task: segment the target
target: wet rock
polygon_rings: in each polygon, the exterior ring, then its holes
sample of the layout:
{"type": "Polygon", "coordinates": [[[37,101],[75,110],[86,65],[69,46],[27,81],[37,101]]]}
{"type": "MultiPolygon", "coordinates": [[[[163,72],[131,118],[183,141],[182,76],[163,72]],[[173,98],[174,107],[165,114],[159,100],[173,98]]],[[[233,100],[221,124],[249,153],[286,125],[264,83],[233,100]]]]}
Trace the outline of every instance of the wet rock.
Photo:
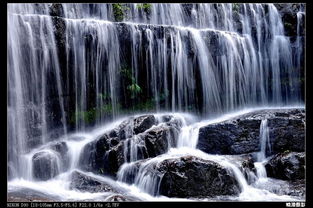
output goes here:
{"type": "Polygon", "coordinates": [[[92,177],[86,175],[80,172],[76,171],[75,171],[71,174],[71,178],[70,189],[76,189],[82,191],[95,193],[93,192],[111,192],[118,193],[118,191],[114,189],[111,185],[92,177]]]}
{"type": "Polygon", "coordinates": [[[105,134],[98,139],[88,144],[83,148],[82,153],[79,160],[80,167],[84,170],[88,171],[92,171],[98,174],[114,176],[118,169],[119,165],[124,164],[124,158],[123,153],[124,147],[122,142],[120,143],[117,138],[111,138],[105,134]],[[114,143],[118,142],[118,145],[114,143]]]}
{"type": "Polygon", "coordinates": [[[293,181],[299,179],[304,179],[305,173],[305,153],[303,152],[292,152],[290,153],[280,153],[276,155],[266,163],[265,167],[267,172],[268,177],[271,177],[280,179],[293,181]]]}
{"type": "Polygon", "coordinates": [[[59,174],[59,169],[58,164],[59,166],[59,159],[56,153],[55,153],[51,151],[42,151],[35,153],[32,158],[32,163],[33,163],[32,167],[33,177],[37,180],[47,180],[52,178],[59,174]]]}
{"type": "Polygon", "coordinates": [[[252,185],[257,188],[267,190],[278,195],[287,195],[296,197],[300,199],[301,200],[303,200],[305,196],[305,180],[287,181],[271,178],[267,178],[267,180],[263,180],[261,183],[260,181],[252,185]]]}
{"type": "Polygon", "coordinates": [[[230,162],[237,165],[245,177],[248,183],[249,184],[254,183],[256,180],[257,179],[256,174],[257,174],[255,164],[254,166],[254,162],[256,162],[256,155],[252,154],[245,154],[241,155],[225,155],[225,157],[227,157],[230,162]]]}
{"type": "Polygon", "coordinates": [[[148,154],[149,157],[154,157],[161,154],[166,153],[169,148],[169,144],[171,147],[176,146],[177,140],[179,133],[175,128],[167,126],[159,126],[161,127],[156,127],[147,132],[140,136],[144,139],[148,154]]]}
{"type": "Polygon", "coordinates": [[[68,147],[66,143],[67,142],[60,141],[62,142],[56,142],[49,146],[49,149],[53,150],[58,153],[59,153],[60,157],[61,158],[62,158],[60,165],[61,165],[60,169],[63,171],[66,171],[69,167],[69,163],[70,159],[68,153],[68,147]]]}
{"type": "Polygon", "coordinates": [[[177,159],[173,159],[165,160],[159,164],[157,169],[159,172],[164,174],[160,182],[160,188],[159,193],[166,196],[171,197],[202,197],[206,196],[229,195],[235,195],[240,192],[240,188],[238,183],[232,173],[227,169],[212,161],[205,160],[191,156],[188,156],[177,159]]]}
{"type": "Polygon", "coordinates": [[[143,132],[151,127],[156,124],[157,124],[155,117],[152,115],[143,115],[145,116],[141,116],[134,119],[134,130],[135,134],[138,134],[143,132]]]}
{"type": "Polygon", "coordinates": [[[281,118],[270,118],[272,119],[268,119],[268,124],[271,129],[270,130],[270,138],[271,144],[273,148],[273,152],[276,153],[282,152],[287,151],[285,150],[292,151],[301,152],[305,150],[305,124],[304,119],[293,118],[289,119],[288,117],[287,119],[281,118]]]}
{"type": "Polygon", "coordinates": [[[145,115],[126,120],[124,121],[114,129],[103,135],[94,141],[86,145],[83,150],[80,159],[80,165],[83,170],[96,172],[94,173],[115,177],[120,166],[126,161],[134,161],[156,156],[164,153],[168,150],[169,145],[174,146],[176,143],[181,123],[179,120],[172,117],[166,120],[166,122],[160,125],[153,127],[152,126],[158,123],[153,115],[145,115]]]}
{"type": "Polygon", "coordinates": [[[305,115],[304,110],[295,109],[287,110],[263,110],[250,113],[222,122],[213,124],[200,128],[199,135],[198,148],[205,152],[213,154],[245,154],[260,151],[260,137],[259,139],[261,121],[268,118],[269,138],[272,149],[267,148],[266,151],[267,156],[276,153],[283,152],[287,150],[299,152],[304,151],[305,119],[305,115]]]}

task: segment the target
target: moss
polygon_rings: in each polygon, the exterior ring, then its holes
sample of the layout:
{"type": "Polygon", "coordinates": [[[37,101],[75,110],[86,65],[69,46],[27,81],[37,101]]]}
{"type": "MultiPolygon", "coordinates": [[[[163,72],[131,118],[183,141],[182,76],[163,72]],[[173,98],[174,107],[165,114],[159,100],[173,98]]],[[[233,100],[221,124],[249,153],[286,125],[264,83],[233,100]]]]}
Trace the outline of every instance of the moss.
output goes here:
{"type": "Polygon", "coordinates": [[[150,13],[151,11],[151,9],[152,5],[148,3],[141,3],[143,4],[138,4],[137,7],[138,10],[141,10],[147,13],[150,13]]]}
{"type": "MultiPolygon", "coordinates": [[[[109,115],[112,114],[113,110],[113,106],[110,104],[104,104],[104,105],[98,108],[92,108],[85,111],[80,111],[73,113],[70,119],[70,123],[71,123],[75,124],[76,120],[76,118],[81,121],[82,121],[87,124],[90,124],[94,122],[98,118],[100,114],[105,114],[109,115]]],[[[116,108],[120,108],[119,104],[116,108]]]]}
{"type": "Polygon", "coordinates": [[[240,4],[238,3],[233,3],[232,6],[232,8],[235,13],[239,13],[240,8],[240,4]]]}
{"type": "Polygon", "coordinates": [[[112,4],[114,17],[116,22],[117,20],[118,22],[122,21],[126,18],[126,14],[127,10],[131,9],[125,4],[119,3],[114,3],[116,4],[112,4]]]}

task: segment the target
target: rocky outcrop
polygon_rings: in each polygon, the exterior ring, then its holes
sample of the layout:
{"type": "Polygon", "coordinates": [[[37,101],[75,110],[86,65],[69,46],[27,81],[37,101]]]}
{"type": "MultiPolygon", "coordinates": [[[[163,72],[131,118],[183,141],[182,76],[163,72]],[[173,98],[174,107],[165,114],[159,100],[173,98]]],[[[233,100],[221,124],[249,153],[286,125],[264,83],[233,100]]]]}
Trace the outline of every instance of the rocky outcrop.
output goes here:
{"type": "Polygon", "coordinates": [[[156,118],[152,115],[146,115],[128,119],[128,120],[122,122],[119,126],[105,134],[98,139],[86,145],[80,158],[80,165],[82,169],[95,172],[99,174],[107,175],[115,177],[120,166],[126,161],[134,161],[156,156],[165,153],[170,146],[168,145],[175,146],[181,124],[179,121],[172,116],[165,116],[161,119],[161,123],[158,124],[156,118]]]}
{"type": "Polygon", "coordinates": [[[268,177],[271,177],[285,180],[289,180],[294,181],[300,179],[304,179],[305,175],[305,153],[303,152],[292,152],[290,153],[283,153],[275,155],[274,157],[269,160],[265,166],[267,173],[268,177]]]}
{"type": "Polygon", "coordinates": [[[71,178],[70,189],[74,189],[86,192],[93,192],[91,193],[98,192],[110,192],[119,193],[119,191],[118,191],[111,186],[111,185],[92,177],[86,175],[80,172],[76,171],[75,171],[71,174],[71,178]]]}
{"type": "Polygon", "coordinates": [[[269,135],[270,143],[272,147],[271,153],[267,147],[267,156],[272,154],[286,151],[286,150],[299,152],[304,151],[305,127],[305,113],[303,109],[292,109],[290,110],[263,110],[250,113],[219,123],[217,123],[202,127],[199,131],[199,137],[198,148],[203,151],[212,154],[242,154],[260,151],[260,125],[262,120],[266,118],[268,121],[269,135]]]}

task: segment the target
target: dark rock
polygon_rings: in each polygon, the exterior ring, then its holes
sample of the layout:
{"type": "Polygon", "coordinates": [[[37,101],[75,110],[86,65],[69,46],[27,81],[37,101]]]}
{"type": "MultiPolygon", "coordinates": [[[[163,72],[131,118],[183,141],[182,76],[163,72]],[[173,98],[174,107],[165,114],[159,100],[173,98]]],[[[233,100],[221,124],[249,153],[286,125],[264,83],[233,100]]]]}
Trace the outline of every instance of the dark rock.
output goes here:
{"type": "Polygon", "coordinates": [[[254,164],[256,161],[255,155],[251,154],[244,154],[242,155],[225,155],[233,164],[237,164],[245,177],[248,183],[249,184],[254,183],[257,178],[256,177],[257,172],[254,164]]]}
{"type": "MultiPolygon", "coordinates": [[[[118,164],[125,162],[119,158],[124,157],[116,153],[123,154],[123,143],[119,143],[118,145],[110,146],[110,139],[108,135],[105,134],[98,139],[88,144],[83,148],[79,164],[82,169],[88,171],[92,171],[98,174],[113,176],[115,172],[116,172],[118,168],[118,164]],[[117,160],[120,159],[121,161],[117,160]]],[[[114,137],[113,140],[117,140],[114,137]]]]}
{"type": "Polygon", "coordinates": [[[293,181],[299,179],[304,179],[305,175],[305,153],[303,152],[298,153],[294,152],[290,152],[292,153],[280,153],[276,155],[271,159],[269,160],[265,166],[267,173],[268,177],[271,177],[285,180],[289,180],[293,181]]]}
{"type": "Polygon", "coordinates": [[[32,160],[33,165],[32,168],[33,173],[33,177],[38,180],[47,180],[52,178],[56,176],[59,172],[58,163],[59,163],[59,159],[56,153],[51,152],[47,151],[40,151],[33,155],[32,160]]]}
{"type": "Polygon", "coordinates": [[[157,124],[155,117],[152,115],[143,115],[145,116],[141,116],[134,119],[134,130],[135,134],[138,134],[143,132],[151,127],[156,124],[157,124]]]}
{"type": "Polygon", "coordinates": [[[76,189],[81,191],[92,192],[111,192],[118,193],[118,191],[114,189],[111,185],[92,177],[86,175],[80,172],[76,171],[75,171],[71,174],[71,178],[70,189],[76,189]]]}
{"type": "Polygon", "coordinates": [[[126,161],[134,161],[156,156],[165,153],[169,148],[168,143],[172,146],[176,145],[177,139],[181,125],[179,120],[172,117],[164,124],[150,128],[157,123],[155,118],[152,114],[138,117],[131,118],[123,122],[115,128],[94,141],[86,145],[83,150],[80,159],[80,166],[83,170],[96,172],[94,173],[115,177],[120,166],[126,161]],[[135,150],[132,155],[130,153],[135,150]]]}
{"type": "Polygon", "coordinates": [[[152,129],[147,132],[141,136],[145,142],[145,145],[147,149],[148,155],[150,157],[154,157],[163,153],[167,152],[170,143],[171,147],[176,146],[177,140],[179,133],[179,131],[173,127],[164,126],[160,126],[152,129]]]}
{"type": "Polygon", "coordinates": [[[177,159],[171,159],[162,161],[158,166],[157,169],[159,172],[164,174],[161,180],[160,185],[160,194],[170,197],[202,197],[206,196],[229,195],[235,195],[240,192],[240,188],[238,183],[232,173],[227,170],[227,169],[212,161],[205,160],[191,156],[188,156],[177,159]]]}
{"type": "Polygon", "coordinates": [[[260,151],[260,137],[259,139],[261,121],[266,118],[268,119],[269,137],[272,149],[267,148],[266,151],[267,156],[268,156],[274,153],[283,152],[287,150],[299,152],[304,151],[305,125],[305,115],[304,110],[293,109],[291,110],[263,110],[250,113],[222,122],[213,124],[200,128],[199,135],[198,148],[205,152],[213,154],[245,154],[260,151]]]}
{"type": "Polygon", "coordinates": [[[305,126],[304,119],[290,118],[292,119],[286,118],[287,119],[279,118],[271,118],[273,119],[268,119],[268,124],[270,128],[271,126],[270,133],[270,138],[271,144],[273,148],[273,152],[276,153],[283,152],[287,150],[290,151],[301,152],[305,150],[305,141],[304,143],[305,137],[305,126]]]}

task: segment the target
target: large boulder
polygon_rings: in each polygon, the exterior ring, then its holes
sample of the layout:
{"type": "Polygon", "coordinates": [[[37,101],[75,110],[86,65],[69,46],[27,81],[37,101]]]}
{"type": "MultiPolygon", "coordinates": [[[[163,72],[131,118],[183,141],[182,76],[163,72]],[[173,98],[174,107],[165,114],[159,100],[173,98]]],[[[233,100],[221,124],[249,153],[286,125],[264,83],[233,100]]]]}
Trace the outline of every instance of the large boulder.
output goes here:
{"type": "Polygon", "coordinates": [[[239,185],[231,171],[215,162],[208,160],[206,160],[192,156],[182,156],[184,157],[162,160],[148,159],[125,165],[120,173],[119,180],[129,183],[134,183],[152,195],[162,195],[170,197],[177,197],[181,198],[192,197],[202,197],[226,195],[235,195],[239,193],[240,189],[239,185]]]}
{"type": "Polygon", "coordinates": [[[269,177],[286,180],[294,181],[300,179],[304,179],[305,175],[305,153],[303,152],[291,152],[289,153],[281,153],[276,155],[267,162],[265,166],[267,173],[268,177],[269,177]]]}
{"type": "Polygon", "coordinates": [[[160,172],[164,174],[160,182],[159,194],[171,197],[204,197],[208,196],[231,195],[235,195],[239,193],[240,189],[239,185],[234,176],[229,170],[215,162],[198,158],[192,156],[188,156],[177,159],[171,159],[163,161],[160,165],[158,169],[160,172]]]}
{"type": "Polygon", "coordinates": [[[52,178],[59,174],[60,166],[60,160],[56,152],[50,151],[41,151],[36,153],[35,153],[32,158],[32,170],[34,179],[39,180],[47,180],[52,178]]]}
{"type": "Polygon", "coordinates": [[[292,109],[290,110],[286,109],[280,110],[263,110],[254,112],[239,116],[223,122],[212,124],[200,128],[199,133],[199,139],[197,147],[203,151],[212,154],[245,154],[260,151],[260,124],[263,119],[268,119],[269,137],[272,149],[267,148],[266,151],[267,156],[272,154],[286,151],[286,150],[299,152],[304,151],[305,125],[305,112],[301,109],[292,109]]]}

